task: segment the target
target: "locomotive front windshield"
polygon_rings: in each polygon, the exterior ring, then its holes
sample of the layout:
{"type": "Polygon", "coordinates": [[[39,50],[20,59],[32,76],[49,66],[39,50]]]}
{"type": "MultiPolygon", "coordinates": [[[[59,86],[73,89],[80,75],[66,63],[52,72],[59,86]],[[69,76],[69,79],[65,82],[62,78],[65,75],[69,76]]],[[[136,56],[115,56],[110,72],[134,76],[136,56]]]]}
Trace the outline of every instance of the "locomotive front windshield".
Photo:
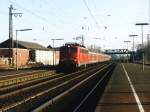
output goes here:
{"type": "Polygon", "coordinates": [[[77,53],[77,48],[71,47],[70,50],[70,52],[74,54],[77,53]]]}
{"type": "Polygon", "coordinates": [[[62,58],[67,56],[68,47],[61,47],[60,51],[61,57],[62,58]]]}
{"type": "Polygon", "coordinates": [[[61,58],[73,58],[77,56],[77,48],[76,47],[72,47],[64,46],[66,47],[62,47],[60,50],[61,58]]]}

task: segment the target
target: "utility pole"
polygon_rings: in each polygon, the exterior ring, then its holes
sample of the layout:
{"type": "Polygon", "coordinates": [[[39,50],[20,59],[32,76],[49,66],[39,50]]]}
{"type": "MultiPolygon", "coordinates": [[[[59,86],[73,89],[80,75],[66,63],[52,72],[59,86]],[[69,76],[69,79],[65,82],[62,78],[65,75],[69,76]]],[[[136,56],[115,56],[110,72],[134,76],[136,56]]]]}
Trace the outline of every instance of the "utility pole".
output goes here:
{"type": "Polygon", "coordinates": [[[150,44],[150,34],[148,34],[147,37],[147,45],[149,48],[150,44]]]}
{"type": "Polygon", "coordinates": [[[81,36],[78,36],[72,39],[78,40],[81,39],[81,45],[85,46],[84,45],[84,40],[85,40],[83,35],[79,35],[81,36]]]}
{"type": "Polygon", "coordinates": [[[128,55],[129,51],[128,53],[129,49],[128,51],[128,43],[132,42],[130,41],[124,41],[124,43],[127,43],[127,64],[128,62],[128,57],[129,59],[128,55]]]}
{"type": "Polygon", "coordinates": [[[144,73],[144,68],[145,60],[144,47],[144,42],[143,39],[144,41],[143,37],[144,39],[143,34],[143,26],[148,25],[150,24],[148,23],[136,23],[135,25],[141,26],[141,30],[142,42],[142,70],[144,73]]]}
{"type": "Polygon", "coordinates": [[[83,34],[81,38],[82,40],[82,44],[84,47],[84,38],[83,34]]]}
{"type": "Polygon", "coordinates": [[[133,42],[132,53],[133,57],[132,55],[133,59],[133,64],[135,60],[134,57],[135,52],[134,47],[134,40],[136,36],[139,36],[137,35],[132,35],[134,34],[128,36],[133,38],[133,42]]]}
{"type": "Polygon", "coordinates": [[[13,62],[11,60],[12,52],[11,48],[13,48],[13,27],[12,23],[13,25],[12,20],[12,11],[13,7],[14,6],[10,5],[9,10],[9,65],[13,62]]]}
{"type": "Polygon", "coordinates": [[[19,17],[21,17],[23,13],[14,13],[11,11],[16,9],[13,8],[13,5],[10,5],[9,10],[9,65],[14,64],[13,55],[13,46],[14,48],[13,41],[13,20],[12,16],[15,15],[16,18],[19,14],[19,17]],[[12,61],[11,59],[12,56],[12,61]]]}
{"type": "Polygon", "coordinates": [[[56,54],[54,54],[55,53],[55,49],[54,46],[55,40],[65,40],[60,38],[57,39],[53,38],[52,40],[51,38],[53,45],[53,65],[54,67],[56,63],[56,54]],[[54,57],[55,55],[55,59],[54,57]]]}

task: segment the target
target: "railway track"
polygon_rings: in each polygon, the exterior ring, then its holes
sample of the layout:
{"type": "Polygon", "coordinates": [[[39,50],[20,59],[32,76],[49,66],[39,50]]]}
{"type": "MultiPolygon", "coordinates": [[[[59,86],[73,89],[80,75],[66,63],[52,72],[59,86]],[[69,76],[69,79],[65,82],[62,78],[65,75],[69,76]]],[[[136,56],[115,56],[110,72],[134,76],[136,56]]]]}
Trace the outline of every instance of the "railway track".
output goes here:
{"type": "Polygon", "coordinates": [[[102,71],[110,65],[105,64],[101,65],[102,66],[97,65],[94,67],[90,67],[87,69],[82,70],[77,72],[66,75],[59,74],[55,75],[48,76],[40,79],[21,83],[21,84],[9,86],[4,88],[0,89],[0,95],[1,93],[0,100],[0,111],[8,111],[13,112],[11,111],[20,112],[28,112],[33,110],[37,111],[41,111],[41,104],[42,106],[42,110],[46,108],[42,105],[44,104],[45,106],[45,102],[48,102],[52,100],[53,103],[55,98],[60,96],[65,92],[69,90],[73,87],[77,85],[83,81],[84,80],[90,77],[93,77],[92,73],[93,74],[97,73],[98,71],[102,71]]]}
{"type": "Polygon", "coordinates": [[[76,103],[78,103],[76,107],[71,111],[73,112],[94,112],[96,105],[99,99],[100,96],[101,98],[101,94],[102,95],[106,85],[107,85],[108,82],[114,69],[116,65],[114,64],[113,66],[109,67],[109,68],[104,74],[96,83],[88,93],[87,91],[87,93],[83,99],[78,102],[76,103]]]}
{"type": "Polygon", "coordinates": [[[10,75],[2,76],[0,78],[0,86],[1,88],[4,87],[12,85],[17,84],[31,80],[32,80],[48,76],[55,73],[55,71],[48,71],[42,70],[40,71],[35,71],[22,73],[10,75]]]}
{"type": "MultiPolygon", "coordinates": [[[[108,64],[110,65],[106,65],[98,69],[98,70],[91,74],[83,80],[78,83],[67,90],[58,95],[47,102],[34,110],[32,111],[35,112],[41,112],[39,111],[46,112],[70,112],[75,111],[75,110],[80,103],[83,102],[84,98],[87,97],[87,96],[100,79],[104,77],[106,72],[108,76],[108,71],[113,69],[114,65],[115,64],[108,64]]],[[[82,112],[87,112],[85,111],[81,111],[82,112]]],[[[79,107],[79,112],[80,110],[80,108],[79,107]]],[[[78,112],[77,110],[76,112],[78,112]]],[[[91,105],[91,102],[90,103],[91,105]]]]}

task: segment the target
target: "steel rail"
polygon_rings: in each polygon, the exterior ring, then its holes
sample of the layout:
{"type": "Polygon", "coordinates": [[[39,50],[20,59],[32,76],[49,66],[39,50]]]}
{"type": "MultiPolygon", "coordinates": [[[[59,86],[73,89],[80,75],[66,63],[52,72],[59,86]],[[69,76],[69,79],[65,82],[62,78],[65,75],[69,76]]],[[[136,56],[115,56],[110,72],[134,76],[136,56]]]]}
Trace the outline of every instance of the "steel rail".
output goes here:
{"type": "MultiPolygon", "coordinates": [[[[29,71],[27,72],[23,71],[20,73],[16,73],[9,75],[11,74],[7,75],[6,74],[4,71],[4,73],[5,75],[0,75],[0,80],[8,79],[16,77],[21,76],[28,74],[36,73],[44,71],[47,71],[45,70],[40,70],[36,71],[38,70],[32,70],[34,71],[29,71]]],[[[11,72],[10,70],[9,72],[11,72]]]]}
{"type": "MultiPolygon", "coordinates": [[[[42,93],[38,93],[38,94],[27,98],[26,100],[22,101],[22,103],[25,102],[36,97],[40,95],[42,95],[42,93]]],[[[7,107],[7,108],[4,109],[3,107],[3,110],[6,110],[14,107],[17,106],[18,103],[18,105],[21,104],[21,102],[19,102],[17,103],[12,105],[7,107]]],[[[81,72],[82,74],[83,71],[78,71],[80,72],[76,72],[76,73],[80,73],[81,72]]],[[[73,74],[71,75],[75,75],[75,73],[71,73],[73,74]]],[[[68,75],[66,76],[62,76],[64,77],[68,77],[68,75]]],[[[37,86],[36,84],[35,86],[37,86]]],[[[92,67],[91,66],[91,68],[92,68],[92,67]]],[[[84,71],[85,72],[85,69],[84,71]]],[[[61,76],[61,78],[62,78],[62,77],[61,76]]]]}
{"type": "Polygon", "coordinates": [[[89,81],[90,80],[100,72],[107,68],[107,67],[111,65],[107,65],[105,66],[96,72],[92,74],[88,77],[75,85],[69,89],[58,95],[52,99],[48,101],[42,105],[32,111],[32,112],[36,112],[43,111],[48,107],[53,105],[53,103],[54,105],[56,101],[57,102],[62,98],[65,96],[68,96],[66,95],[73,93],[71,92],[75,91],[75,89],[79,87],[84,84],[84,83],[89,81]]]}
{"type": "Polygon", "coordinates": [[[79,104],[73,111],[74,112],[80,112],[80,110],[84,104],[88,99],[91,95],[92,97],[92,95],[96,89],[97,89],[100,84],[102,84],[105,79],[109,74],[112,70],[112,68],[108,70],[102,77],[101,79],[100,77],[100,79],[96,84],[91,90],[84,98],[79,104]]]}
{"type": "Polygon", "coordinates": [[[36,79],[21,83],[9,86],[1,88],[0,89],[0,95],[1,95],[12,92],[13,91],[15,91],[23,88],[37,84],[41,82],[42,82],[52,79],[57,78],[63,76],[63,73],[59,73],[61,74],[54,74],[43,77],[36,79]]]}
{"type": "MultiPolygon", "coordinates": [[[[32,101],[36,99],[37,97],[37,99],[43,96],[50,95],[48,94],[53,93],[53,95],[55,90],[56,95],[60,93],[61,92],[62,92],[67,89],[71,86],[77,83],[83,79],[84,77],[85,79],[85,74],[81,74],[83,75],[80,75],[68,81],[66,81],[62,83],[47,90],[41,92],[35,95],[31,96],[28,97],[21,101],[17,102],[13,103],[15,104],[9,105],[10,106],[6,107],[3,109],[1,110],[3,111],[11,110],[11,109],[19,107],[20,108],[22,108],[18,106],[25,105],[26,105],[26,103],[30,102],[34,103],[32,101]],[[79,80],[77,82],[77,79],[81,79],[79,80]],[[64,88],[66,89],[61,89],[64,88]],[[63,91],[60,91],[61,90],[63,91]]],[[[42,100],[41,98],[40,102],[42,100]]],[[[18,110],[17,108],[16,110],[18,110]]]]}
{"type": "Polygon", "coordinates": [[[29,75],[29,73],[27,76],[27,74],[23,76],[13,78],[2,80],[0,80],[0,86],[1,88],[4,87],[11,85],[16,84],[27,81],[39,78],[44,77],[50,75],[54,73],[54,71],[48,72],[50,71],[44,71],[46,72],[42,72],[34,73],[29,75]]]}

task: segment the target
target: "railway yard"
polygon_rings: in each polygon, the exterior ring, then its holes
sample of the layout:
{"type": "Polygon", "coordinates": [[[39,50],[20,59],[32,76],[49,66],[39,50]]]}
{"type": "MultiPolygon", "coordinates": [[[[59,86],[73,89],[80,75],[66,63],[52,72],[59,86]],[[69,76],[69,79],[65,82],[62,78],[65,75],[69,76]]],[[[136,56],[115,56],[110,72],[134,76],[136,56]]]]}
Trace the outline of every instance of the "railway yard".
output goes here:
{"type": "Polygon", "coordinates": [[[63,73],[56,73],[53,69],[52,71],[48,70],[35,70],[23,72],[23,71],[15,75],[15,71],[10,74],[6,72],[0,76],[0,111],[5,112],[28,112],[30,111],[37,112],[69,112],[121,112],[119,111],[126,112],[149,112],[150,108],[150,81],[149,83],[150,77],[150,67],[145,65],[145,70],[146,71],[142,72],[140,64],[126,63],[119,63],[119,64],[112,62],[108,62],[106,63],[96,64],[92,66],[79,70],[75,72],[65,74],[63,73]]]}

